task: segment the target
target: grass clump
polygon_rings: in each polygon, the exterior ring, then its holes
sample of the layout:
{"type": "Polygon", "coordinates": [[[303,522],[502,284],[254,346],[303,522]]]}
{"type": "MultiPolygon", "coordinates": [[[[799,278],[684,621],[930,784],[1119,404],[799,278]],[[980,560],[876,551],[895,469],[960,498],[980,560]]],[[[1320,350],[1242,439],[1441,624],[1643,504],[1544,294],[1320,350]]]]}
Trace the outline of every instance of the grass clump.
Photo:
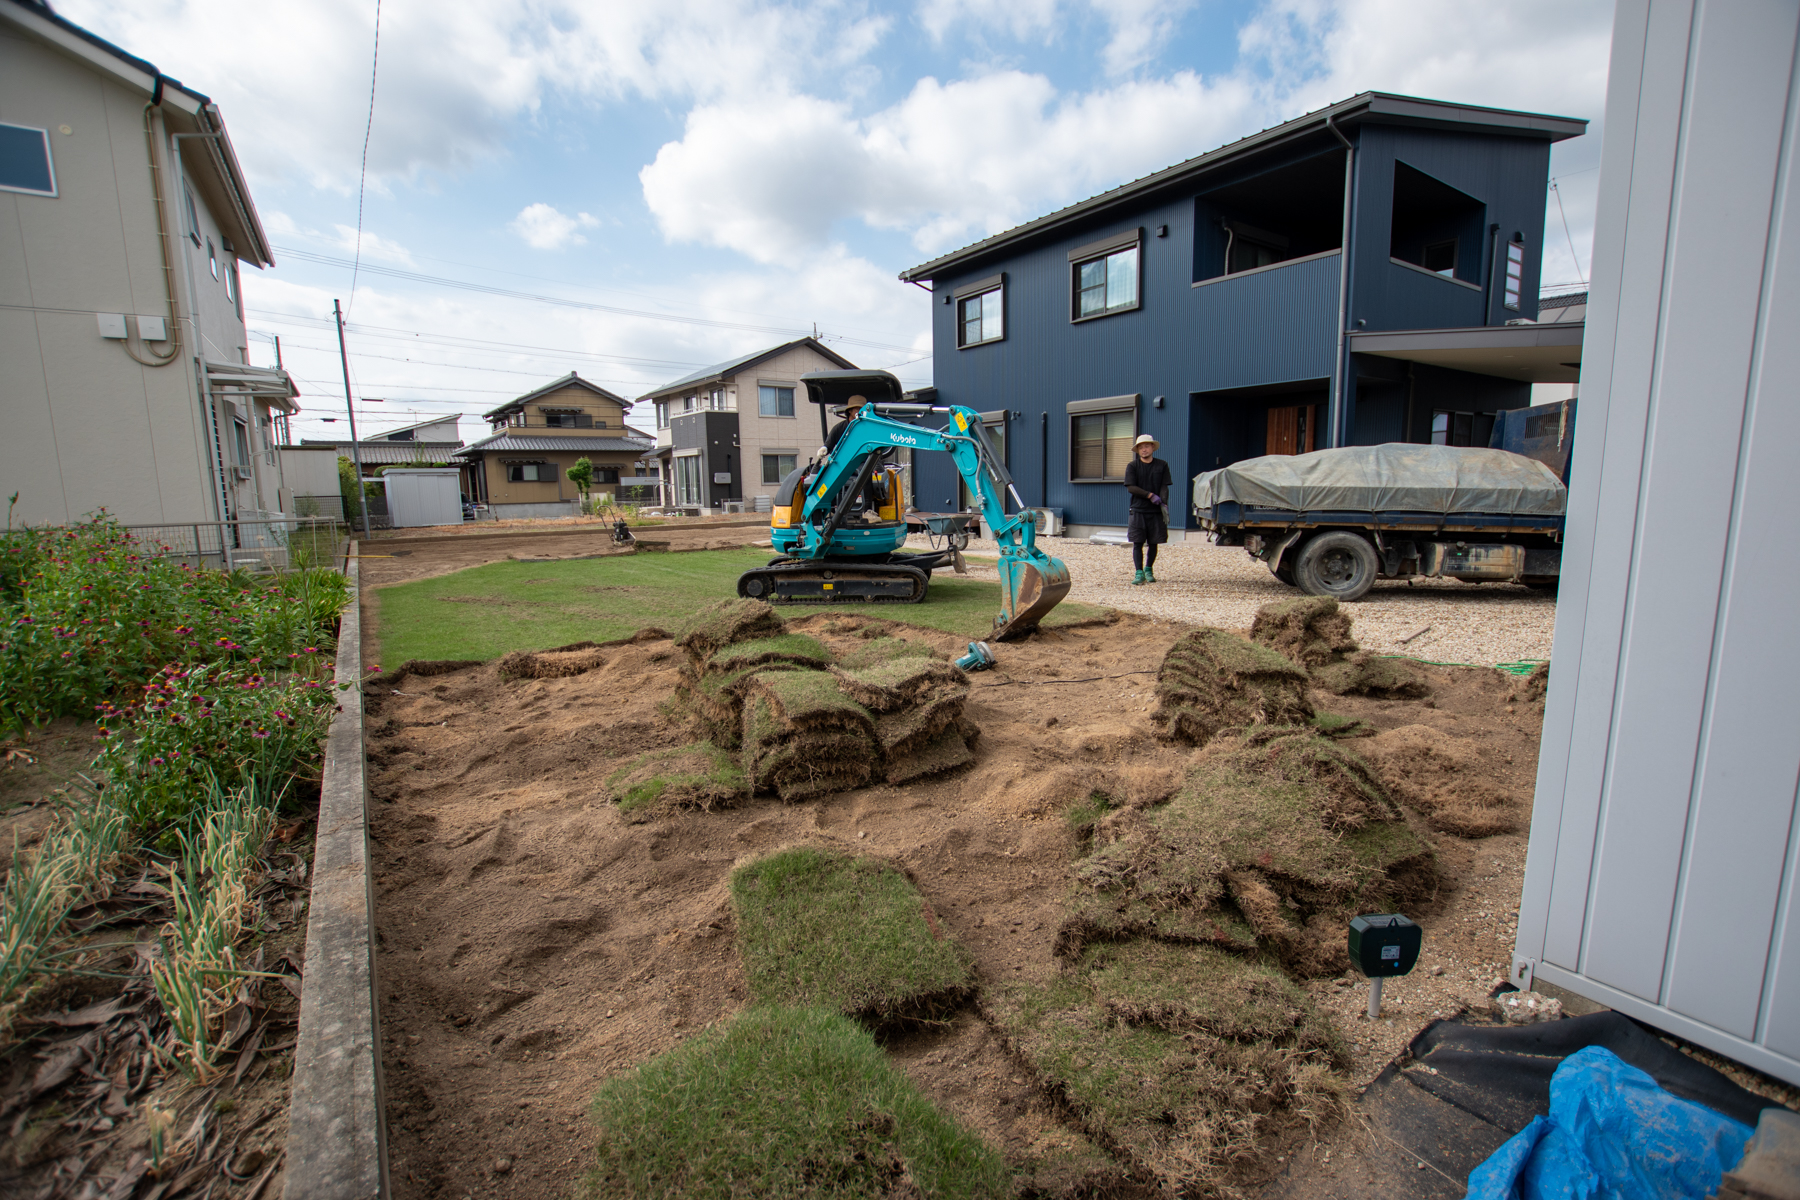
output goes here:
{"type": "Polygon", "coordinates": [[[998,989],[984,1000],[984,1010],[1009,1044],[1063,1098],[1091,1136],[1155,1176],[1172,1195],[1216,1181],[1229,1160],[1263,1135],[1303,1121],[1316,1124],[1340,1109],[1345,1087],[1330,1069],[1345,1056],[1331,1031],[1300,989],[1270,963],[1204,946],[1176,946],[1142,940],[1094,948],[1048,986],[1017,984],[998,989]]]}
{"type": "Polygon", "coordinates": [[[1341,930],[1349,914],[1417,898],[1429,891],[1435,879],[1434,859],[1365,762],[1336,743],[1304,729],[1264,728],[1220,744],[1199,762],[1172,800],[1119,830],[1117,839],[1098,847],[1080,863],[1069,916],[1059,936],[1059,951],[1074,958],[1094,941],[1143,937],[1265,951],[1299,976],[1338,971],[1348,966],[1341,930]]]}
{"type": "Polygon", "coordinates": [[[1357,653],[1342,661],[1328,664],[1314,671],[1314,681],[1320,689],[1336,695],[1363,695],[1389,700],[1425,698],[1431,694],[1431,689],[1422,678],[1418,668],[1402,659],[1357,653]]]}
{"type": "Polygon", "coordinates": [[[1277,651],[1219,629],[1202,627],[1175,641],[1159,670],[1156,688],[1158,707],[1151,718],[1164,728],[1166,738],[1202,745],[1223,730],[1263,724],[1286,725],[1308,721],[1314,713],[1307,698],[1308,673],[1277,651]]]}
{"type": "Polygon", "coordinates": [[[972,982],[972,958],[964,948],[944,935],[925,901],[908,878],[889,863],[796,846],[740,867],[731,875],[730,890],[752,1003],[768,1005],[823,1006],[878,1021],[930,1019],[950,1011],[968,997],[972,982]]]}
{"type": "Polygon", "coordinates": [[[881,1198],[908,1195],[953,1198],[1002,1197],[1009,1193],[1009,1175],[1000,1156],[922,1097],[905,1075],[891,1065],[866,1029],[823,1008],[767,1008],[747,1010],[722,1029],[713,1030],[602,1086],[592,1108],[602,1130],[597,1167],[583,1183],[586,1196],[680,1197],[702,1200],[748,1197],[881,1198]]]}
{"type": "Polygon", "coordinates": [[[1313,728],[1324,736],[1336,739],[1343,739],[1375,736],[1377,731],[1374,726],[1362,719],[1324,712],[1317,712],[1311,723],[1313,728]]]}
{"type": "Polygon", "coordinates": [[[734,805],[749,794],[748,781],[734,756],[706,741],[695,745],[653,751],[639,756],[609,775],[604,783],[608,800],[618,805],[621,812],[649,816],[652,812],[682,809],[709,809],[734,805]]]}
{"type": "Polygon", "coordinates": [[[1336,598],[1307,596],[1261,606],[1254,617],[1250,635],[1252,640],[1273,649],[1303,668],[1312,668],[1336,661],[1359,649],[1351,636],[1351,618],[1340,610],[1336,598]]]}

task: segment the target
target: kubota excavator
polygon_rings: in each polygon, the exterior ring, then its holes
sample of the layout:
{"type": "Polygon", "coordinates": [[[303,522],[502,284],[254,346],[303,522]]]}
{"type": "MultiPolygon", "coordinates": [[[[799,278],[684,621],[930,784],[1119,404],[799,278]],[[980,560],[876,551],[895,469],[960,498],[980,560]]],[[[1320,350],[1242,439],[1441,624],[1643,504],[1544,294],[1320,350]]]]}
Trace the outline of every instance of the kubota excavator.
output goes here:
{"type": "Polygon", "coordinates": [[[970,409],[903,402],[900,382],[886,371],[826,371],[802,376],[808,400],[818,407],[824,443],[820,453],[783,479],[773,502],[772,543],[778,555],[765,566],[745,572],[737,582],[738,595],[778,603],[826,603],[844,601],[915,603],[924,599],[932,570],[948,561],[955,552],[903,553],[907,530],[902,507],[901,469],[892,462],[901,449],[949,453],[968,489],[972,509],[984,519],[1000,547],[1001,608],[991,637],[1003,639],[1031,631],[1067,594],[1071,585],[1067,565],[1035,547],[1035,513],[1026,507],[985,434],[978,414],[970,409]],[[945,428],[931,429],[896,418],[946,414],[945,428]],[[1020,511],[1006,514],[1005,495],[1010,495],[1020,511]],[[827,429],[828,414],[844,418],[827,429]]]}

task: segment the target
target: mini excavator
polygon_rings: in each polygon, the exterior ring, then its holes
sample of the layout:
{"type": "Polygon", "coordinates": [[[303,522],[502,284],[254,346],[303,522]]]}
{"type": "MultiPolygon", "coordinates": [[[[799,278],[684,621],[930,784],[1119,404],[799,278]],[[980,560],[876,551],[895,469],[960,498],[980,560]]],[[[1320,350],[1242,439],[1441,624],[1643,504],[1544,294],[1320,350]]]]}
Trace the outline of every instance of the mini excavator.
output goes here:
{"type": "Polygon", "coordinates": [[[782,480],[773,502],[772,544],[778,556],[739,577],[738,595],[778,603],[830,603],[846,601],[916,603],[924,599],[932,571],[950,560],[956,551],[907,553],[900,468],[894,461],[900,449],[949,453],[967,487],[973,510],[984,519],[1000,547],[1001,608],[991,637],[1000,640],[1030,632],[1069,593],[1071,582],[1066,564],[1035,547],[1035,512],[1027,508],[972,409],[903,402],[899,380],[886,371],[826,371],[802,376],[808,401],[817,406],[824,443],[820,453],[782,480]],[[935,430],[903,419],[946,414],[945,428],[935,430]],[[1004,497],[1010,496],[1020,510],[1008,515],[1004,497]],[[842,418],[827,429],[830,414],[842,418]]]}

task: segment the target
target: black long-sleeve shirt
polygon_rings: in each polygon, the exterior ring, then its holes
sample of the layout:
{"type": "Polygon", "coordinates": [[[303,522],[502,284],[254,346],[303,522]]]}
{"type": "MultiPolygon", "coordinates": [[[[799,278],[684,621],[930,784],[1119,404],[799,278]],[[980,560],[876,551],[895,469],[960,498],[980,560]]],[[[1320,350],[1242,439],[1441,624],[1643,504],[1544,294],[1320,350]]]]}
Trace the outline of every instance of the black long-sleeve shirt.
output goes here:
{"type": "Polygon", "coordinates": [[[1172,479],[1170,468],[1165,461],[1154,457],[1148,464],[1134,456],[1127,465],[1124,477],[1124,486],[1131,496],[1130,509],[1138,511],[1158,511],[1159,506],[1151,502],[1150,495],[1159,496],[1164,505],[1168,503],[1172,479]]]}

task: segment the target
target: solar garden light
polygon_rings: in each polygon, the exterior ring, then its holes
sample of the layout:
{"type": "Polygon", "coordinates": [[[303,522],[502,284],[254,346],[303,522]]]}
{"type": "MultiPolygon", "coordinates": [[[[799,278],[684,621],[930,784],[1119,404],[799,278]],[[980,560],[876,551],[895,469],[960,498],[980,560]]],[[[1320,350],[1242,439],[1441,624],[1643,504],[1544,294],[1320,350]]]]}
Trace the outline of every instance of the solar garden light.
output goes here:
{"type": "Polygon", "coordinates": [[[968,645],[968,653],[954,661],[955,665],[967,673],[989,669],[994,666],[997,660],[986,642],[971,641],[968,645]]]}
{"type": "Polygon", "coordinates": [[[1349,924],[1348,949],[1351,961],[1369,980],[1368,1017],[1373,1020],[1379,1016],[1384,977],[1405,975],[1415,967],[1422,945],[1423,929],[1401,914],[1366,914],[1353,918],[1349,924]]]}

